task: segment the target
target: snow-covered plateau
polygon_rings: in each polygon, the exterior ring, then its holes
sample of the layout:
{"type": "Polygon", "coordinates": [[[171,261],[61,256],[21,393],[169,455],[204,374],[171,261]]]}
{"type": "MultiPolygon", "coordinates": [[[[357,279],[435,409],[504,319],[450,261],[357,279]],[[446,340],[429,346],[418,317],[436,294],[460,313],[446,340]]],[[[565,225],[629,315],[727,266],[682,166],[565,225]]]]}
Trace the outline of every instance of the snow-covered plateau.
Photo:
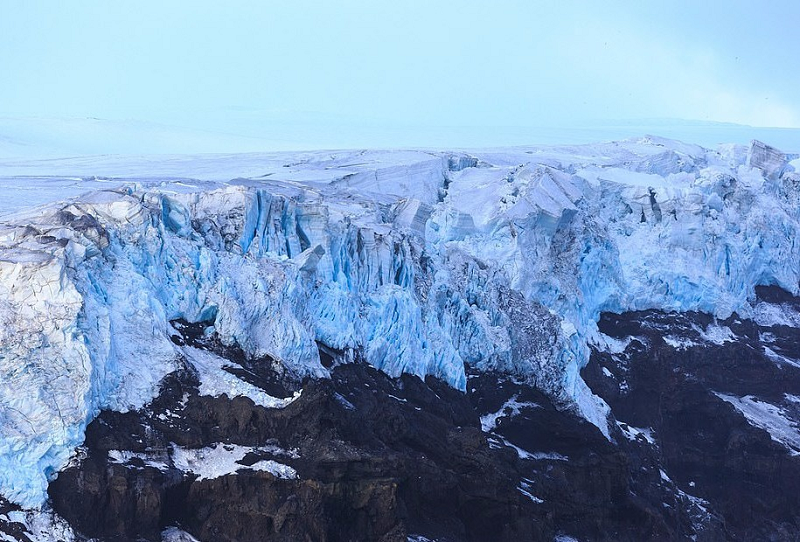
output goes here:
{"type": "Polygon", "coordinates": [[[777,285],[797,296],[800,270],[800,160],[755,141],[750,147],[730,145],[711,150],[670,140],[649,137],[605,144],[460,152],[400,151],[350,151],[116,159],[112,157],[0,164],[0,179],[8,189],[0,216],[0,495],[32,509],[44,503],[48,479],[68,462],[89,423],[103,408],[122,411],[141,407],[156,394],[159,381],[188,354],[171,340],[174,321],[207,322],[222,341],[297,378],[326,376],[319,349],[343,361],[360,359],[390,374],[433,375],[464,391],[466,384],[465,366],[502,372],[530,382],[607,433],[607,404],[593,395],[578,374],[589,358],[589,344],[605,344],[596,324],[601,312],[656,308],[671,311],[703,311],[718,317],[754,317],[754,286],[777,285]],[[35,209],[26,205],[25,187],[37,186],[35,209]]]}

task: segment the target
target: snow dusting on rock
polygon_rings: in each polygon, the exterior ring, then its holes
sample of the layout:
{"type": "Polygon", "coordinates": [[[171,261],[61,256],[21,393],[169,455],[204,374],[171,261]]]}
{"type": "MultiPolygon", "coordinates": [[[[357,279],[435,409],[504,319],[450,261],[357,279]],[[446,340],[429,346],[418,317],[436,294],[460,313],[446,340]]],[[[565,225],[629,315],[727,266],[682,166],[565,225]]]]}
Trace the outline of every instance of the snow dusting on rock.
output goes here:
{"type": "Polygon", "coordinates": [[[294,401],[300,396],[302,390],[296,392],[293,396],[285,398],[276,398],[269,395],[259,388],[240,379],[223,368],[231,364],[228,361],[208,351],[188,346],[184,346],[181,350],[191,364],[198,372],[200,380],[199,393],[206,396],[218,397],[224,394],[231,398],[242,396],[250,398],[255,404],[268,408],[282,408],[294,401]]]}
{"type": "Polygon", "coordinates": [[[252,449],[238,445],[224,444],[218,444],[207,448],[197,449],[190,449],[174,446],[172,452],[172,457],[175,467],[185,472],[190,472],[196,474],[198,480],[211,479],[235,473],[242,469],[247,469],[268,472],[279,478],[288,479],[297,479],[297,473],[293,468],[272,460],[260,460],[250,465],[240,463],[252,449]]]}

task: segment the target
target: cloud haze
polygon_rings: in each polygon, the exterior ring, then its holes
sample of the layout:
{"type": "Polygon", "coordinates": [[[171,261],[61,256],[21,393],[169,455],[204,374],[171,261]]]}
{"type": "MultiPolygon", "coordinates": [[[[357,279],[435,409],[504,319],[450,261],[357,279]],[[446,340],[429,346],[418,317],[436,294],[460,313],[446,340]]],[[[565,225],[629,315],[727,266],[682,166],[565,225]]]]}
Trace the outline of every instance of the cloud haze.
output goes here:
{"type": "Polygon", "coordinates": [[[198,113],[234,108],[279,112],[289,118],[300,114],[410,125],[528,126],[631,119],[682,118],[778,127],[800,127],[800,71],[795,68],[800,39],[793,26],[800,16],[797,2],[653,2],[499,2],[444,1],[240,2],[4,2],[0,26],[0,114],[159,119],[169,112],[198,113]]]}

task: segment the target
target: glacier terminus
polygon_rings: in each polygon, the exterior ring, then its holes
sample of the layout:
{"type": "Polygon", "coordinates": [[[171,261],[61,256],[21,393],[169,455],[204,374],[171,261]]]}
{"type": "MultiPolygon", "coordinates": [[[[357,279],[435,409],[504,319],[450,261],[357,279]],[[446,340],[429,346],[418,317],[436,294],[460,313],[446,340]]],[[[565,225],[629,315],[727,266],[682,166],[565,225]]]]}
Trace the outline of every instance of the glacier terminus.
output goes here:
{"type": "Polygon", "coordinates": [[[7,187],[29,182],[41,187],[40,206],[30,210],[10,193],[0,214],[0,496],[31,510],[46,503],[48,482],[72,460],[88,426],[101,410],[125,412],[141,408],[157,395],[159,383],[188,355],[174,340],[175,322],[202,323],[226,345],[296,381],[329,377],[331,363],[364,362],[394,377],[404,374],[436,377],[458,390],[467,391],[469,370],[501,373],[543,391],[559,408],[580,414],[610,439],[610,406],[590,390],[580,375],[594,348],[612,352],[621,342],[598,330],[601,314],[649,310],[708,313],[715,319],[700,332],[724,342],[726,331],[715,320],[768,318],[755,302],[757,286],[777,286],[794,295],[800,295],[800,159],[759,142],[708,149],[653,136],[603,144],[453,151],[345,151],[180,157],[69,159],[5,165],[0,172],[7,187]]]}

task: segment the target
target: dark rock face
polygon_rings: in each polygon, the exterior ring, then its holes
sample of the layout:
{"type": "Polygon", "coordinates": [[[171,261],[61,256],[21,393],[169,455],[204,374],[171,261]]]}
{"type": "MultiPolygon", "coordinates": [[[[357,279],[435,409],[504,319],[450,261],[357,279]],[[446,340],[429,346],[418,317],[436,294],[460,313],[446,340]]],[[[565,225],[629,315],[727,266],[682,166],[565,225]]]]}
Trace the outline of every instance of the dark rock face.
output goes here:
{"type": "MultiPolygon", "coordinates": [[[[800,540],[800,436],[796,425],[800,419],[800,330],[786,326],[763,327],[735,317],[721,323],[704,314],[670,314],[652,311],[601,317],[600,330],[622,346],[594,352],[582,376],[612,408],[610,441],[595,427],[570,412],[557,409],[545,393],[497,374],[470,373],[465,395],[434,379],[392,378],[363,364],[336,365],[336,353],[327,353],[332,379],[292,382],[268,361],[248,361],[239,353],[203,337],[202,326],[183,326],[175,342],[214,350],[231,362],[226,371],[281,398],[302,387],[301,395],[283,409],[266,409],[245,397],[199,396],[199,376],[190,365],[164,379],[160,395],[143,410],[124,414],[105,412],[89,426],[82,458],[59,475],[49,488],[53,507],[82,535],[102,540],[160,540],[164,527],[177,526],[203,541],[307,540],[320,541],[382,540],[490,541],[553,540],[562,534],[583,541],[688,540],[800,540]],[[231,471],[205,476],[178,467],[175,449],[196,450],[216,446],[246,450],[231,471]],[[293,468],[298,476],[282,477],[255,467],[267,459],[293,468]]],[[[760,289],[761,299],[776,306],[800,309],[799,301],[776,289],[760,289]]],[[[0,523],[0,529],[16,529],[24,541],[24,526],[0,523]]]]}
{"type": "MultiPolygon", "coordinates": [[[[700,523],[693,518],[697,512],[693,503],[661,484],[659,470],[652,468],[657,462],[641,444],[621,437],[610,443],[596,427],[568,412],[559,412],[543,394],[526,386],[508,381],[499,381],[487,375],[479,375],[469,381],[476,388],[472,393],[480,412],[506,412],[505,416],[499,417],[487,437],[492,447],[511,446],[518,448],[521,487],[534,497],[538,524],[547,524],[553,534],[565,534],[580,540],[636,541],[641,540],[679,540],[697,536],[699,540],[724,540],[721,524],[712,517],[700,523]]],[[[492,420],[484,416],[484,422],[492,420]]]]}
{"type": "Polygon", "coordinates": [[[408,376],[394,379],[364,365],[346,365],[335,368],[332,379],[307,382],[299,399],[283,409],[265,409],[244,398],[213,398],[196,395],[196,380],[188,369],[165,380],[162,393],[145,411],[124,414],[105,412],[87,430],[86,455],[79,465],[63,471],[49,488],[54,508],[84,535],[109,540],[160,539],[160,532],[166,525],[178,525],[201,540],[405,540],[410,532],[434,540],[550,540],[561,531],[619,540],[636,540],[642,532],[669,534],[652,510],[629,496],[629,466],[626,458],[591,425],[570,413],[557,411],[544,394],[493,375],[476,375],[469,380],[473,391],[467,396],[440,382],[408,376]],[[201,480],[169,463],[169,446],[201,447],[221,441],[255,447],[243,460],[239,473],[201,480]],[[524,405],[516,416],[504,418],[486,439],[477,412],[497,412],[510,397],[524,405]],[[296,468],[299,478],[291,481],[245,468],[262,458],[275,459],[296,468]],[[161,459],[167,468],[154,468],[138,457],[120,465],[111,458],[120,449],[161,459]],[[281,456],[258,449],[266,444],[297,451],[296,457],[281,456]],[[527,450],[519,452],[509,445],[511,441],[527,450]],[[182,411],[174,406],[187,396],[182,411]]]}
{"type": "MultiPolygon", "coordinates": [[[[621,429],[646,428],[652,431],[654,444],[643,446],[653,468],[661,469],[677,491],[694,496],[709,515],[718,517],[724,524],[726,538],[736,540],[800,540],[800,459],[798,451],[800,412],[795,398],[800,392],[800,365],[793,362],[800,351],[800,331],[786,326],[761,327],[735,316],[724,322],[713,322],[707,315],[643,312],[623,315],[604,315],[599,325],[602,332],[620,339],[631,337],[628,347],[620,354],[596,353],[583,375],[592,388],[610,404],[621,429]],[[713,342],[703,338],[703,330],[723,330],[723,335],[713,342]],[[750,411],[750,421],[741,411],[750,411]]],[[[759,289],[761,298],[774,303],[796,303],[778,289],[759,289]]]]}
{"type": "Polygon", "coordinates": [[[201,540],[237,541],[274,540],[406,540],[408,533],[421,533],[445,540],[540,540],[531,509],[533,504],[517,490],[516,456],[507,450],[490,450],[468,397],[440,382],[408,376],[392,379],[364,364],[337,366],[331,379],[305,382],[300,397],[283,409],[266,409],[245,398],[198,396],[198,379],[190,368],[171,375],[163,382],[161,395],[142,411],[123,414],[104,412],[87,429],[85,458],[61,473],[49,488],[53,507],[83,535],[108,540],[159,540],[163,527],[176,524],[201,540]],[[237,473],[202,479],[178,469],[172,459],[172,447],[199,448],[219,443],[251,447],[237,473]],[[296,469],[298,479],[286,479],[245,467],[263,459],[272,459],[296,469]],[[139,455],[120,463],[121,450],[139,455]],[[159,469],[147,463],[161,462],[159,469]]]}

